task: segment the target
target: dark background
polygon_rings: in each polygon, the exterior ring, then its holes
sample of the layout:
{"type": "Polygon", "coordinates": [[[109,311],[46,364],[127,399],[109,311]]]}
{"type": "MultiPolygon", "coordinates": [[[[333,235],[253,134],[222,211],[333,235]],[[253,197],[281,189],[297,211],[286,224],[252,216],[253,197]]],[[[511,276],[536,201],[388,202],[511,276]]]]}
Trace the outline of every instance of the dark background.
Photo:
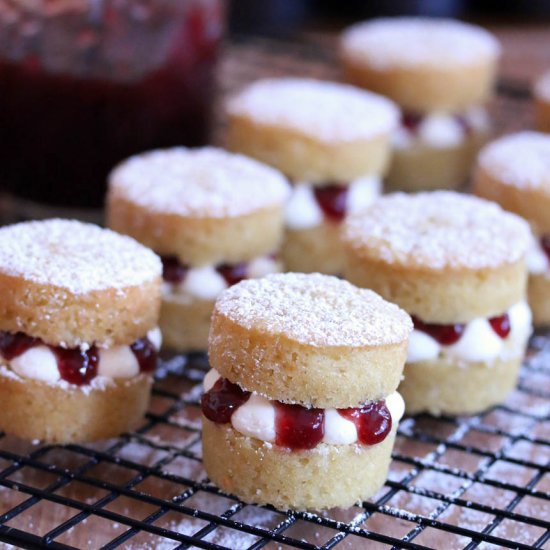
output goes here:
{"type": "Polygon", "coordinates": [[[237,35],[253,35],[286,36],[305,28],[324,28],[341,25],[362,18],[387,15],[422,15],[456,17],[464,19],[489,20],[494,23],[501,21],[510,23],[533,22],[550,23],[550,0],[359,0],[233,0],[230,4],[230,33],[237,35]]]}

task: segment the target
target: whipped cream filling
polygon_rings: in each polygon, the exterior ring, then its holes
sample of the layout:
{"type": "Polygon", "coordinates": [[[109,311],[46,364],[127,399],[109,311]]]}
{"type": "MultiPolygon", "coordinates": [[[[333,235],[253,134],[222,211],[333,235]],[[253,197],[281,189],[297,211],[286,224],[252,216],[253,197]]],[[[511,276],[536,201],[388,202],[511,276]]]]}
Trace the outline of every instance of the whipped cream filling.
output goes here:
{"type": "MultiPolygon", "coordinates": [[[[285,223],[288,228],[294,230],[303,230],[321,225],[325,219],[325,215],[315,197],[314,186],[308,183],[298,182],[293,188],[291,196],[285,208],[285,223]]],[[[348,214],[356,214],[370,206],[381,193],[381,180],[375,176],[367,176],[355,180],[350,183],[348,190],[346,209],[348,214]]]]}
{"type": "Polygon", "coordinates": [[[458,116],[448,113],[432,113],[424,115],[416,127],[412,129],[403,124],[394,132],[393,144],[396,149],[405,149],[417,144],[421,144],[436,148],[448,148],[458,146],[464,141],[469,132],[486,132],[491,128],[488,114],[485,108],[476,106],[468,109],[458,116]]]}
{"type": "MultiPolygon", "coordinates": [[[[9,361],[3,360],[4,365],[21,378],[31,379],[51,384],[63,382],[59,371],[57,358],[53,351],[46,345],[40,345],[31,348],[9,361]]],[[[129,346],[116,346],[111,348],[100,348],[97,372],[97,376],[110,379],[123,378],[130,378],[138,375],[140,371],[138,361],[129,346]]],[[[162,338],[159,327],[147,332],[147,337],[158,352],[160,350],[162,338]]]]}
{"type": "Polygon", "coordinates": [[[548,256],[541,245],[539,238],[534,234],[526,256],[526,262],[529,273],[537,275],[550,274],[550,260],[548,256]]]}
{"type": "MultiPolygon", "coordinates": [[[[274,404],[267,398],[252,391],[248,400],[234,412],[231,418],[231,426],[241,434],[271,443],[275,442],[276,432],[276,412],[274,404]]],[[[322,443],[338,445],[346,445],[356,443],[358,439],[357,429],[354,423],[340,415],[335,408],[325,409],[324,432],[322,443]]],[[[391,415],[393,424],[397,424],[405,412],[405,405],[402,397],[398,392],[394,392],[385,398],[386,405],[391,415]]],[[[205,392],[209,391],[221,376],[216,370],[212,369],[205,376],[203,384],[205,392]]]]}
{"type": "Polygon", "coordinates": [[[467,362],[480,362],[489,365],[497,359],[505,360],[522,355],[529,337],[532,331],[532,318],[530,308],[526,302],[522,301],[511,307],[507,312],[510,323],[510,332],[505,338],[501,338],[492,328],[488,319],[480,318],[475,319],[466,324],[459,340],[451,345],[443,345],[426,333],[415,328],[410,335],[407,358],[407,363],[435,360],[441,357],[467,362]]]}
{"type": "MultiPolygon", "coordinates": [[[[162,289],[164,295],[176,294],[185,297],[211,301],[216,299],[220,293],[229,287],[229,285],[223,276],[216,270],[216,266],[212,265],[197,267],[191,267],[186,270],[185,276],[182,282],[178,284],[170,283],[163,280],[162,289]]],[[[270,256],[263,256],[252,259],[247,265],[246,272],[246,278],[260,278],[273,273],[279,273],[282,269],[282,265],[280,261],[270,256]]]]}

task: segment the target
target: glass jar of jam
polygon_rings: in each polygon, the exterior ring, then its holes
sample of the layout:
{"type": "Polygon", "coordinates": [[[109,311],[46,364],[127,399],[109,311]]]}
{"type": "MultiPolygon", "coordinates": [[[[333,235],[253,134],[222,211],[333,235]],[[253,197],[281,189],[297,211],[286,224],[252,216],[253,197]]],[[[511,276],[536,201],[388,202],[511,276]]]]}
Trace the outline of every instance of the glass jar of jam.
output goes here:
{"type": "Polygon", "coordinates": [[[112,167],[127,156],[149,149],[181,144],[191,146],[204,144],[208,137],[208,125],[214,85],[214,68],[223,27],[224,0],[0,0],[0,188],[13,198],[21,217],[31,217],[49,204],[49,211],[65,212],[102,207],[106,176],[112,167]]]}

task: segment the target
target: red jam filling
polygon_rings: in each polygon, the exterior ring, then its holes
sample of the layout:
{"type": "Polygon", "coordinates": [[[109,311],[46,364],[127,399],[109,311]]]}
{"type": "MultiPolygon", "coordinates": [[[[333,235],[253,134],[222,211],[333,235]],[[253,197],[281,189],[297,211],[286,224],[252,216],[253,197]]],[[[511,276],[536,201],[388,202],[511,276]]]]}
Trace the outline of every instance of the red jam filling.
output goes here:
{"type": "Polygon", "coordinates": [[[392,424],[391,414],[384,401],[379,401],[366,404],[360,408],[351,408],[338,410],[340,415],[354,423],[356,427],[358,435],[358,440],[365,445],[373,445],[379,443],[385,439],[391,430],[392,424]]]}
{"type": "MultiPolygon", "coordinates": [[[[68,349],[57,346],[51,346],[44,343],[41,339],[30,337],[22,332],[14,333],[0,331],[0,356],[9,361],[21,355],[32,347],[43,346],[49,347],[56,356],[58,369],[62,380],[78,386],[90,383],[97,375],[99,360],[99,351],[96,346],[92,346],[86,350],[75,348],[68,349]]],[[[135,341],[130,347],[133,352],[140,367],[140,372],[151,372],[156,368],[157,351],[148,338],[144,337],[135,341]]]]}
{"type": "Polygon", "coordinates": [[[415,329],[424,332],[433,338],[442,345],[448,346],[454,344],[459,340],[463,333],[465,328],[465,324],[453,324],[447,325],[426,323],[415,317],[413,317],[413,321],[415,329]]]}
{"type": "MultiPolygon", "coordinates": [[[[279,446],[295,451],[315,448],[322,441],[325,431],[325,413],[323,409],[313,408],[309,409],[303,406],[272,401],[275,408],[275,443],[279,446]]],[[[360,408],[338,409],[339,414],[354,423],[357,429],[358,441],[365,445],[373,445],[384,440],[391,430],[392,424],[391,414],[384,401],[380,401],[367,404],[360,408]]],[[[213,422],[224,424],[230,422],[232,416],[237,409],[249,400],[251,393],[220,377],[209,391],[205,392],[201,399],[201,408],[204,416],[213,422]]]]}
{"type": "Polygon", "coordinates": [[[511,326],[510,321],[508,314],[504,314],[496,317],[489,318],[489,322],[491,326],[494,331],[501,339],[505,339],[509,334],[511,330],[511,326]]]}
{"type": "Polygon", "coordinates": [[[187,267],[180,263],[176,256],[165,256],[161,258],[163,267],[163,280],[176,285],[184,281],[187,270],[187,267]]]}
{"type": "Polygon", "coordinates": [[[225,2],[221,0],[119,1],[65,1],[49,0],[31,3],[1,1],[0,10],[2,35],[0,69],[0,128],[2,189],[33,202],[77,208],[98,208],[103,205],[105,190],[103,183],[112,167],[122,160],[141,151],[178,145],[195,146],[208,144],[209,115],[214,95],[214,78],[218,47],[224,25],[225,2]],[[26,153],[34,160],[28,163],[26,153]]]}
{"type": "Polygon", "coordinates": [[[97,371],[99,360],[99,355],[97,347],[93,346],[85,351],[78,348],[72,349],[64,349],[60,347],[51,348],[55,353],[61,378],[71,384],[79,385],[89,384],[97,375],[97,371]]]}
{"type": "MultiPolygon", "coordinates": [[[[163,266],[163,280],[172,284],[179,284],[183,282],[190,267],[183,264],[174,256],[165,256],[161,258],[163,266]]],[[[247,269],[248,267],[246,263],[239,263],[237,264],[221,264],[216,267],[216,271],[221,275],[229,286],[231,286],[247,278],[247,269]]]]}
{"type": "Polygon", "coordinates": [[[550,261],[550,234],[549,234],[542,236],[540,241],[542,249],[543,249],[547,256],[549,261],[550,261]]]}
{"type": "Polygon", "coordinates": [[[402,112],[401,119],[401,125],[407,129],[410,133],[416,133],[424,117],[418,113],[406,112],[402,112]]]}
{"type": "Polygon", "coordinates": [[[313,408],[309,409],[299,405],[290,404],[286,404],[279,402],[274,402],[276,413],[275,417],[276,445],[294,450],[302,450],[311,449],[317,446],[323,438],[324,434],[324,411],[321,409],[313,408]]]}
{"type": "Polygon", "coordinates": [[[201,408],[205,417],[213,422],[220,423],[229,423],[234,412],[249,399],[251,393],[241,389],[237,384],[232,383],[228,380],[220,377],[208,392],[204,393],[201,399],[201,408]]]}
{"type": "MultiPolygon", "coordinates": [[[[466,324],[449,324],[449,325],[425,323],[416,317],[412,317],[415,329],[423,332],[429,335],[442,345],[449,346],[459,341],[465,329],[466,324]]],[[[509,315],[506,313],[502,315],[490,318],[488,320],[493,330],[501,339],[505,339],[509,334],[511,330],[509,315]]]]}
{"type": "Polygon", "coordinates": [[[227,264],[223,264],[219,265],[216,269],[219,274],[224,278],[229,287],[238,283],[243,280],[247,277],[247,263],[239,263],[233,265],[227,264]]]}
{"type": "Polygon", "coordinates": [[[335,184],[331,184],[321,187],[314,187],[313,190],[316,201],[326,217],[335,222],[341,222],[346,214],[347,207],[348,187],[346,186],[335,184]]]}
{"type": "Polygon", "coordinates": [[[152,342],[146,337],[137,340],[129,346],[134,355],[138,363],[140,372],[153,372],[156,368],[158,352],[152,342]]]}
{"type": "Polygon", "coordinates": [[[1,331],[0,334],[0,353],[5,360],[10,361],[16,357],[24,353],[29,349],[38,345],[42,342],[39,339],[28,336],[25,334],[20,332],[16,333],[12,333],[1,331]]]}

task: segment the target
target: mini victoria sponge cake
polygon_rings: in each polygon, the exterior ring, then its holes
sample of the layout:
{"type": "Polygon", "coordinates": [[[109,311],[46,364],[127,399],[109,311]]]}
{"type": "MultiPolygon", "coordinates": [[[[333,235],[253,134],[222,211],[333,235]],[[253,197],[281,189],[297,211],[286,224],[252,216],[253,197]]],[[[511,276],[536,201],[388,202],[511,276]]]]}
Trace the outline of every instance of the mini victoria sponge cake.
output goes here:
{"type": "Polygon", "coordinates": [[[499,51],[498,43],[489,33],[481,28],[450,20],[406,17],[374,20],[357,24],[344,31],[341,41],[341,53],[347,78],[350,82],[388,96],[399,104],[403,110],[400,126],[394,135],[392,162],[385,180],[390,190],[416,191],[443,188],[456,188],[466,182],[478,151],[487,139],[490,131],[489,117],[483,105],[491,94],[499,51]]]}
{"type": "Polygon", "coordinates": [[[410,412],[430,411],[435,414],[445,413],[456,414],[477,412],[503,400],[514,386],[531,328],[531,314],[525,301],[526,279],[525,257],[530,239],[529,225],[514,214],[504,212],[498,205],[478,198],[445,191],[412,195],[394,194],[382,198],[362,214],[348,219],[342,232],[347,255],[345,277],[358,286],[367,286],[405,309],[412,316],[415,327],[410,338],[404,382],[399,386],[410,412]]]}
{"type": "Polygon", "coordinates": [[[369,290],[359,289],[344,281],[325,275],[288,273],[242,282],[224,292],[216,303],[210,335],[209,352],[212,369],[205,378],[205,393],[202,399],[203,425],[203,460],[208,475],[223,490],[237,495],[247,501],[272,505],[278,508],[315,509],[352,505],[373,495],[385,481],[397,424],[404,411],[404,402],[395,390],[400,380],[412,324],[407,314],[369,290]]]}
{"type": "Polygon", "coordinates": [[[550,72],[549,70],[536,80],[533,90],[535,105],[536,124],[538,129],[543,132],[550,132],[550,72]]]}
{"type": "Polygon", "coordinates": [[[319,271],[331,274],[340,274],[343,260],[339,235],[340,222],[346,214],[362,208],[381,192],[380,178],[385,171],[389,159],[391,137],[397,126],[398,110],[388,99],[347,85],[309,79],[282,78],[263,80],[250,84],[227,103],[229,148],[256,158],[278,168],[295,183],[294,191],[285,211],[286,234],[282,254],[286,269],[290,271],[309,272],[319,271]]]}
{"type": "Polygon", "coordinates": [[[23,438],[60,442],[86,441],[111,437],[135,427],[146,411],[160,338],[158,323],[162,266],[156,255],[132,239],[93,225],[67,220],[52,220],[22,223],[0,229],[0,398],[0,429],[23,438]]]}
{"type": "Polygon", "coordinates": [[[499,203],[505,209],[520,215],[530,222],[534,235],[531,247],[527,256],[527,265],[529,272],[528,295],[535,325],[550,325],[550,135],[536,132],[527,131],[503,137],[486,146],[480,153],[474,177],[474,187],[476,194],[499,203]]]}
{"type": "Polygon", "coordinates": [[[347,79],[352,83],[389,97],[407,111],[422,113],[429,112],[459,112],[473,105],[483,104],[490,97],[500,54],[500,44],[489,32],[479,27],[452,20],[411,17],[377,19],[356,24],[345,30],[341,39],[341,55],[347,79]]]}
{"type": "Polygon", "coordinates": [[[183,351],[206,350],[210,318],[216,297],[222,290],[244,278],[261,276],[281,269],[277,256],[283,230],[283,207],[290,193],[290,186],[282,175],[275,170],[252,159],[214,148],[191,149],[177,148],[153,151],[132,157],[116,167],[110,175],[107,202],[107,223],[112,229],[131,236],[157,252],[163,259],[163,295],[160,324],[165,345],[183,351]]]}

